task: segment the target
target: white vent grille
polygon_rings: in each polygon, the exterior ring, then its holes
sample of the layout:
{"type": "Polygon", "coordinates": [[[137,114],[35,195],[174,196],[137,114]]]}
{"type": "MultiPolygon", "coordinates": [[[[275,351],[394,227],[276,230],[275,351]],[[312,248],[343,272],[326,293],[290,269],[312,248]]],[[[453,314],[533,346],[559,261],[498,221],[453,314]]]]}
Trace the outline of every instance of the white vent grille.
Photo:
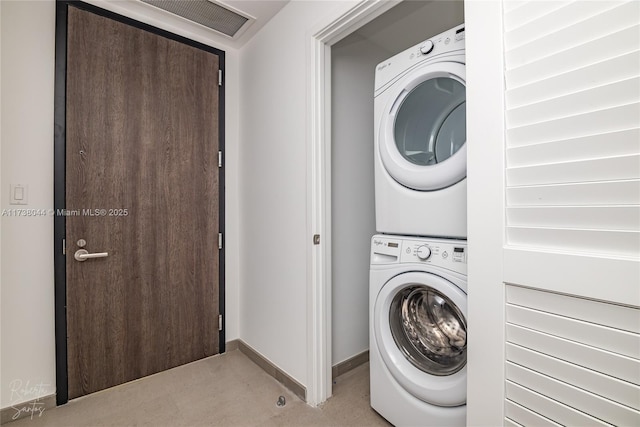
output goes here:
{"type": "Polygon", "coordinates": [[[640,425],[640,309],[509,285],[506,289],[507,304],[506,309],[506,389],[505,416],[507,425],[640,425]]]}
{"type": "Polygon", "coordinates": [[[528,2],[507,2],[505,6],[506,126],[506,164],[507,246],[514,248],[637,259],[640,255],[640,36],[640,1],[532,1],[528,2]]]}
{"type": "Polygon", "coordinates": [[[227,36],[234,37],[238,32],[250,19],[217,3],[206,0],[141,0],[144,2],[210,28],[227,36]]]}

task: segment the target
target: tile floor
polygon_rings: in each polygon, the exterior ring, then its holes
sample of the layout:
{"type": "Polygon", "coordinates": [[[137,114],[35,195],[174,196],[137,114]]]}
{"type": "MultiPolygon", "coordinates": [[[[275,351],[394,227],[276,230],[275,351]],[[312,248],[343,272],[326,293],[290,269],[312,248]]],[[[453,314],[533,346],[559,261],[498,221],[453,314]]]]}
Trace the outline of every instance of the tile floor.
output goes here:
{"type": "Polygon", "coordinates": [[[27,418],[10,423],[10,427],[68,426],[270,426],[387,426],[391,425],[369,407],[369,363],[362,365],[335,379],[333,391],[334,396],[319,408],[311,408],[237,350],[228,353],[199,361],[71,401],[66,405],[44,411],[41,417],[27,418]],[[281,394],[286,397],[285,407],[277,407],[276,402],[281,394]]]}

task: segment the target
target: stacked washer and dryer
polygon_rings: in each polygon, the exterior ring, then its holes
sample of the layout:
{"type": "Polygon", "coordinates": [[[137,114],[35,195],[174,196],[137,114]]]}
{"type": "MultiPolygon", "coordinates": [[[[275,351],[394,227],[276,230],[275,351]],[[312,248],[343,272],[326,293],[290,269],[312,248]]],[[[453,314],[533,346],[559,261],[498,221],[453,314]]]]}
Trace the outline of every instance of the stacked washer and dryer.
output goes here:
{"type": "Polygon", "coordinates": [[[375,203],[377,235],[372,238],[370,277],[370,348],[371,407],[396,426],[462,426],[466,424],[467,260],[466,229],[466,139],[465,38],[463,24],[389,58],[376,67],[374,108],[375,120],[375,203]]]}

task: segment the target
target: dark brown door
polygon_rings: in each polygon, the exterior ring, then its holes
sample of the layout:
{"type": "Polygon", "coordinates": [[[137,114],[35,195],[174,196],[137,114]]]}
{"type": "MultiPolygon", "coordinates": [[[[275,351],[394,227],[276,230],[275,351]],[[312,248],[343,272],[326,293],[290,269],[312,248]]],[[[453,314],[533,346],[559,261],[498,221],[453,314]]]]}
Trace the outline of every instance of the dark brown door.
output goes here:
{"type": "Polygon", "coordinates": [[[68,390],[70,399],[218,353],[219,275],[219,254],[218,81],[219,57],[212,53],[73,7],[69,7],[67,45],[66,158],[66,231],[68,390]],[[109,255],[80,261],[75,258],[76,251],[109,255]]]}

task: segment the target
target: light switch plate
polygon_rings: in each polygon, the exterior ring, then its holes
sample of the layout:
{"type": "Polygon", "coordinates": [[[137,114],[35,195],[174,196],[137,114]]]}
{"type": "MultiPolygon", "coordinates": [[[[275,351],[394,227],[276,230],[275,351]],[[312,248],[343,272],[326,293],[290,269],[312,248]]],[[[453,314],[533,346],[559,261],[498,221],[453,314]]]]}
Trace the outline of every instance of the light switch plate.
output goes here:
{"type": "Polygon", "coordinates": [[[10,184],[10,205],[28,205],[28,185],[24,184],[10,184]]]}

